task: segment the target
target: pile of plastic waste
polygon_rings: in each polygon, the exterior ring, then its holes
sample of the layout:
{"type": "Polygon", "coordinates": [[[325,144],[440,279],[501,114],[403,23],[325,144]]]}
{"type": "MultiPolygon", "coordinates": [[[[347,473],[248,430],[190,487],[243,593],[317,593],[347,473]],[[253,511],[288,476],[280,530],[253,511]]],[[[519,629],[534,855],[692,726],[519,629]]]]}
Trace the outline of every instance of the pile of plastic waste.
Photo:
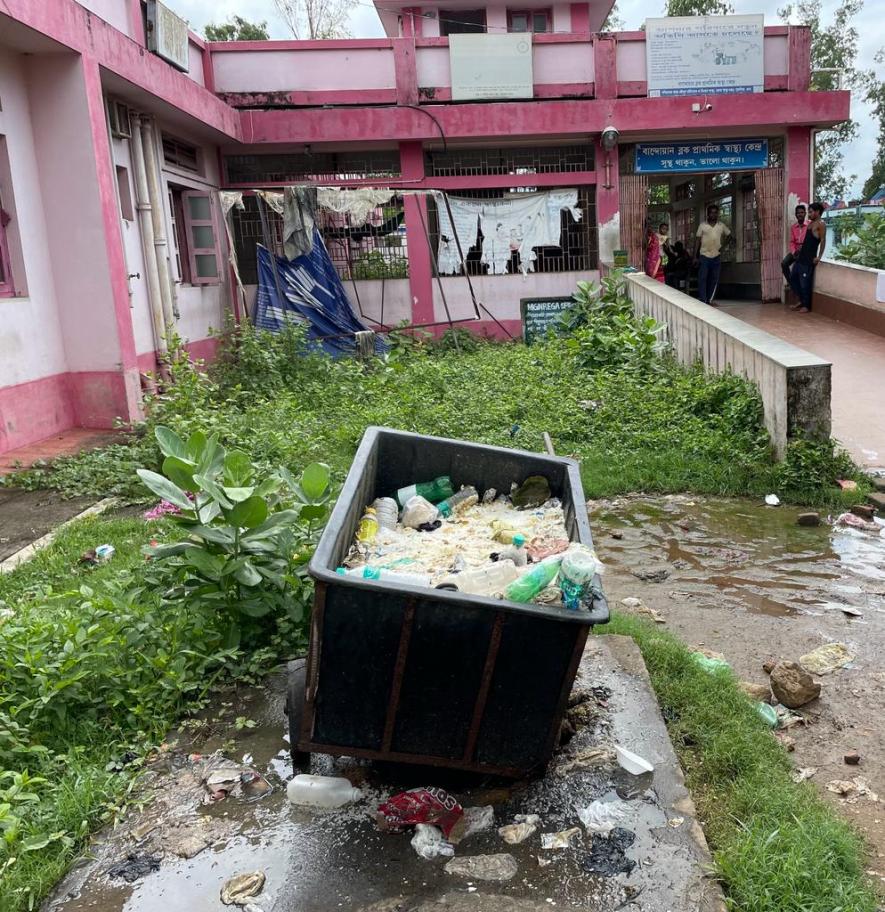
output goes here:
{"type": "Polygon", "coordinates": [[[601,565],[592,549],[569,541],[562,505],[551,493],[547,479],[533,475],[504,495],[492,489],[482,492],[468,484],[455,492],[447,475],[398,490],[394,497],[381,497],[366,506],[352,546],[338,573],[358,578],[439,589],[584,611],[598,590],[601,565]]]}

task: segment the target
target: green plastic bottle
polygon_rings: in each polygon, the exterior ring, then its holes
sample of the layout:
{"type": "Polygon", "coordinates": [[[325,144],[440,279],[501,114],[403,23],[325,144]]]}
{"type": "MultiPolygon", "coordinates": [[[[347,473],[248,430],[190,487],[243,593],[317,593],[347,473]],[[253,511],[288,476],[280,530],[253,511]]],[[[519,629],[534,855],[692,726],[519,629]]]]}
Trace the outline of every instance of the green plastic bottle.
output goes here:
{"type": "Polygon", "coordinates": [[[431,503],[436,504],[454,495],[452,484],[449,476],[440,476],[432,481],[415,484],[399,489],[396,496],[400,507],[403,507],[410,498],[417,495],[423,497],[431,503]]]}
{"type": "Polygon", "coordinates": [[[529,571],[508,585],[504,592],[504,597],[509,600],[521,603],[529,602],[552,582],[559,571],[562,560],[562,555],[555,555],[540,562],[529,571]]]}
{"type": "Polygon", "coordinates": [[[448,518],[478,503],[479,497],[477,490],[472,486],[467,485],[459,491],[437,504],[440,515],[444,518],[448,518]]]}

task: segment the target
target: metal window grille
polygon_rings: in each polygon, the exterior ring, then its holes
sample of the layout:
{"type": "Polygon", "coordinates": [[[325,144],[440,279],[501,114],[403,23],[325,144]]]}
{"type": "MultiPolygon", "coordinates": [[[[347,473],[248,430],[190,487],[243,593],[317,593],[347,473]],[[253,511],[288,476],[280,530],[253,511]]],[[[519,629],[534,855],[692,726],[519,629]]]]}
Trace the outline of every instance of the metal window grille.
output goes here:
{"type": "Polygon", "coordinates": [[[322,183],[339,183],[367,179],[400,177],[401,173],[399,154],[394,150],[355,152],[267,153],[257,154],[231,155],[224,157],[228,183],[260,187],[270,183],[297,183],[301,182],[322,183]]]}
{"type": "Polygon", "coordinates": [[[759,262],[761,253],[756,193],[751,190],[742,192],[742,250],[741,261],[746,262],[759,262]]]}
{"type": "MultiPolygon", "coordinates": [[[[568,211],[561,212],[561,247],[535,247],[536,258],[533,270],[538,273],[556,273],[576,271],[585,271],[598,268],[597,234],[596,229],[595,187],[578,187],[578,207],[584,212],[580,222],[576,222],[568,211]]],[[[464,253],[467,272],[470,276],[485,276],[489,267],[481,261],[483,236],[479,229],[476,244],[464,253]]],[[[437,256],[439,244],[439,220],[435,203],[432,198],[428,201],[429,217],[429,231],[433,257],[437,256]]],[[[509,192],[504,190],[458,191],[457,197],[476,199],[501,199],[509,192]]],[[[513,252],[508,269],[508,274],[517,274],[519,270],[519,255],[513,252]]]]}
{"type": "Polygon", "coordinates": [[[696,233],[698,225],[697,218],[697,211],[695,207],[690,207],[675,212],[673,216],[673,224],[670,235],[672,242],[682,241],[688,251],[692,251],[694,247],[696,233]]]}
{"type": "MultiPolygon", "coordinates": [[[[320,209],[317,218],[317,226],[322,234],[332,261],[342,279],[388,279],[408,277],[408,247],[403,218],[403,199],[397,194],[387,205],[377,208],[370,216],[365,226],[358,228],[351,227],[344,215],[320,209]]],[[[264,240],[256,197],[243,195],[244,210],[233,209],[233,229],[238,266],[244,284],[257,284],[257,260],[256,245],[270,243],[275,253],[283,255],[283,224],[281,216],[268,208],[266,214],[272,238],[264,240]]]]}
{"type": "Polygon", "coordinates": [[[594,150],[592,144],[548,147],[487,148],[451,149],[447,151],[431,150],[425,153],[425,166],[427,175],[432,177],[449,176],[541,174],[546,173],[590,171],[594,169],[594,150]]]}

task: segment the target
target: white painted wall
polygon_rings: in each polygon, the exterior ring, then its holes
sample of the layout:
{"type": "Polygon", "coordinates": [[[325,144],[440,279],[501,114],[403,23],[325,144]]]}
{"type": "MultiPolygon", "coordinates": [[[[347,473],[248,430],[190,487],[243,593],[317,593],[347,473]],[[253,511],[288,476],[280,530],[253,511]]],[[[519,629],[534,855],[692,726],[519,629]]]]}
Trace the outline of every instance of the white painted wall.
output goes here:
{"type": "MultiPolygon", "coordinates": [[[[0,298],[0,387],[9,386],[65,372],[67,368],[52,276],[52,266],[34,138],[31,127],[23,56],[0,49],[0,97],[2,104],[0,115],[0,134],[5,135],[16,210],[16,221],[20,237],[28,292],[26,297],[0,298]]],[[[2,187],[5,199],[10,189],[2,187]]],[[[22,276],[13,276],[20,284],[22,276]]]]}
{"type": "MultiPolygon", "coordinates": [[[[82,6],[120,31],[132,37],[130,14],[130,0],[75,0],[82,6]]],[[[43,0],[44,3],[50,0],[43,0]]]]}

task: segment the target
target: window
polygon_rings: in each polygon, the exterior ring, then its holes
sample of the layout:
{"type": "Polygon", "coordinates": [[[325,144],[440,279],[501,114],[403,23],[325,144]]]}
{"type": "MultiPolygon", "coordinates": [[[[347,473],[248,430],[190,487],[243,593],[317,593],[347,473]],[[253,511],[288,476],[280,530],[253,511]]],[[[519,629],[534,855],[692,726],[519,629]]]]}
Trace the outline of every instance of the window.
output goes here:
{"type": "Polygon", "coordinates": [[[8,297],[14,295],[9,249],[6,232],[7,226],[11,221],[11,217],[3,207],[3,201],[0,197],[0,297],[8,297]]]}
{"type": "Polygon", "coordinates": [[[551,15],[549,10],[512,10],[508,12],[509,20],[509,32],[532,32],[536,34],[550,32],[551,15]]]}
{"type": "Polygon", "coordinates": [[[463,34],[484,33],[486,29],[486,16],[485,9],[458,9],[454,10],[439,10],[440,33],[443,37],[453,34],[463,34]]]}
{"type": "Polygon", "coordinates": [[[119,203],[122,218],[127,221],[134,221],[134,211],[131,190],[127,168],[123,166],[117,165],[116,170],[119,203]]]}
{"type": "Polygon", "coordinates": [[[164,134],[162,140],[163,157],[166,165],[195,173],[201,173],[200,153],[197,147],[164,134]]]}
{"type": "Polygon", "coordinates": [[[173,186],[170,190],[170,196],[175,258],[181,283],[195,285],[218,284],[220,280],[220,255],[217,238],[217,224],[213,194],[206,191],[199,191],[173,186]]]}
{"type": "Polygon", "coordinates": [[[13,192],[11,167],[7,153],[5,136],[0,135],[0,297],[24,296],[28,293],[25,284],[24,265],[13,192]]]}

